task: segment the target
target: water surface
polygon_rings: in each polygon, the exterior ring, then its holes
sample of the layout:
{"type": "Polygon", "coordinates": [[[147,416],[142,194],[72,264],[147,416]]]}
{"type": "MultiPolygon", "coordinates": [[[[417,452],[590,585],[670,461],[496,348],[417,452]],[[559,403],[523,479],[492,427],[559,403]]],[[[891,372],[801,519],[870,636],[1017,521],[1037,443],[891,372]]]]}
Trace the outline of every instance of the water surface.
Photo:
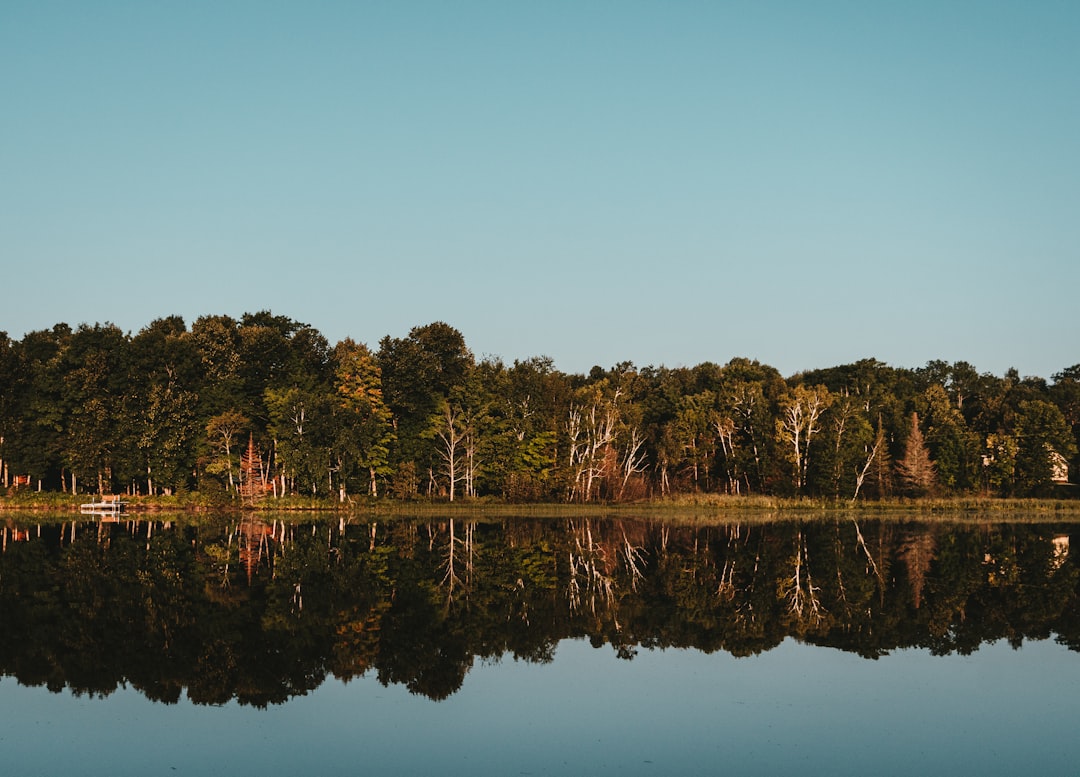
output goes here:
{"type": "Polygon", "coordinates": [[[1079,570],[1069,549],[1076,528],[1068,525],[931,524],[830,521],[681,526],[629,520],[461,521],[299,525],[223,518],[220,524],[173,521],[9,526],[0,563],[0,745],[10,774],[543,774],[622,775],[827,773],[832,774],[1074,774],[1079,753],[1073,729],[1080,718],[1080,655],[1077,651],[1079,570]]]}

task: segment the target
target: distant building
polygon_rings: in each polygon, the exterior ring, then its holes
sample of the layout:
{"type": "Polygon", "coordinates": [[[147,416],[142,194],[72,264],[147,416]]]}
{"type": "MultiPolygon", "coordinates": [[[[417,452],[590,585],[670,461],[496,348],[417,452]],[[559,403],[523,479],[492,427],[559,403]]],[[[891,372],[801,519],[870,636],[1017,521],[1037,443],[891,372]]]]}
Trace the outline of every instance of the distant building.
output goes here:
{"type": "Polygon", "coordinates": [[[1056,451],[1050,450],[1051,470],[1051,480],[1056,484],[1069,484],[1069,467],[1068,460],[1061,454],[1056,451]]]}

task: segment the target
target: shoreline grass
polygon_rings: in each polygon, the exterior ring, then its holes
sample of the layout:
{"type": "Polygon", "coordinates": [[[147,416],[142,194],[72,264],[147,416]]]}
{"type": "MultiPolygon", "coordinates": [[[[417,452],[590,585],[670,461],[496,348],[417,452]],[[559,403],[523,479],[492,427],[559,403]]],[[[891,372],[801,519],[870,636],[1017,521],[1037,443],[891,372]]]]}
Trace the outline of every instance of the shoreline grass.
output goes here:
{"type": "MultiPolygon", "coordinates": [[[[859,501],[708,494],[699,494],[623,503],[514,503],[492,498],[461,499],[454,502],[421,499],[409,501],[360,497],[345,502],[307,497],[266,498],[256,508],[257,513],[306,514],[339,517],[429,517],[464,515],[497,515],[501,517],[556,517],[583,516],[697,517],[701,519],[768,514],[774,518],[856,514],[869,517],[922,517],[943,515],[1008,519],[1021,516],[1074,517],[1080,521],[1080,499],[1047,499],[965,496],[946,498],[893,498],[877,501],[859,501]]],[[[239,501],[222,496],[191,493],[168,496],[123,497],[129,513],[243,512],[239,501]]],[[[92,500],[94,496],[25,491],[0,497],[0,512],[36,512],[78,513],[80,505],[92,500]]]]}

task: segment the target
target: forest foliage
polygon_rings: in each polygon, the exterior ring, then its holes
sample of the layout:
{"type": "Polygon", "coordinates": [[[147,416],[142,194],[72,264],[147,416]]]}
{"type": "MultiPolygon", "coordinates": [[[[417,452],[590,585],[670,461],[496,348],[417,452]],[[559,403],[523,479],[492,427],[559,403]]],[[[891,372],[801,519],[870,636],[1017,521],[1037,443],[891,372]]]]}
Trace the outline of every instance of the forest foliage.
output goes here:
{"type": "Polygon", "coordinates": [[[745,357],[687,367],[637,367],[630,361],[580,374],[564,373],[543,355],[507,364],[497,358],[476,359],[459,331],[442,321],[415,327],[404,338],[383,337],[375,349],[347,338],[334,345],[309,325],[265,311],[234,318],[220,314],[199,317],[189,328],[179,316],[157,319],[133,336],[110,324],[58,325],[15,340],[0,332],[0,477],[4,486],[76,493],[174,494],[193,491],[235,497],[240,493],[241,457],[250,444],[259,454],[260,477],[268,496],[302,495],[345,501],[362,496],[396,499],[500,497],[514,502],[613,502],[701,493],[819,497],[839,500],[974,494],[1030,496],[1071,493],[1068,475],[1077,473],[1080,426],[1080,363],[1046,378],[983,374],[966,362],[931,361],[921,368],[897,368],[872,358],[784,377],[774,368],[745,357]]]}

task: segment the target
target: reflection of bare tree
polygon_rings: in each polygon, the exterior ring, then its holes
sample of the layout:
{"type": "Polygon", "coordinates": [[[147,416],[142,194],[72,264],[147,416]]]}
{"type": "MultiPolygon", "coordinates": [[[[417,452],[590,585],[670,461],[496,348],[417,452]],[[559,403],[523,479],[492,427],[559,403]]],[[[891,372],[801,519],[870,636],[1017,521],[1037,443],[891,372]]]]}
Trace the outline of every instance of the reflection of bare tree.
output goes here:
{"type": "Polygon", "coordinates": [[[936,539],[929,529],[907,535],[901,542],[898,555],[904,561],[912,591],[913,601],[916,610],[921,607],[923,589],[926,581],[926,576],[935,557],[936,547],[936,539]]]}
{"type": "MultiPolygon", "coordinates": [[[[648,558],[646,530],[633,522],[609,522],[610,531],[601,533],[589,519],[579,522],[571,520],[569,526],[567,595],[570,612],[575,613],[584,610],[595,616],[606,614],[616,617],[616,603],[621,576],[625,575],[624,585],[630,590],[636,590],[648,574],[648,558]]],[[[613,624],[617,631],[621,626],[616,620],[613,624]]]]}
{"type": "Polygon", "coordinates": [[[736,524],[726,527],[728,552],[725,556],[724,563],[719,575],[719,580],[716,591],[716,596],[720,599],[727,601],[732,601],[736,593],[735,577],[736,569],[736,555],[734,551],[737,546],[741,533],[741,526],[736,524]]]}
{"type": "Polygon", "coordinates": [[[716,591],[716,595],[720,600],[731,601],[734,599],[736,591],[735,582],[734,583],[736,566],[734,558],[726,558],[719,575],[719,579],[716,591]]]}
{"type": "Polygon", "coordinates": [[[448,602],[452,600],[455,585],[461,581],[457,574],[455,565],[456,557],[455,553],[458,542],[455,533],[455,521],[451,518],[449,521],[449,527],[448,531],[449,537],[447,548],[442,566],[446,572],[440,584],[448,586],[447,598],[448,602]]]}
{"type": "Polygon", "coordinates": [[[879,583],[882,596],[884,596],[885,582],[884,576],[869,549],[857,522],[853,520],[852,522],[856,531],[856,535],[857,543],[864,553],[879,583]]]}
{"type": "Polygon", "coordinates": [[[456,523],[454,519],[449,519],[448,526],[448,542],[440,569],[444,570],[444,575],[439,585],[446,586],[446,606],[449,607],[453,602],[456,587],[464,586],[467,592],[470,587],[474,565],[474,536],[475,522],[466,522],[464,528],[464,537],[458,537],[456,531],[456,523]],[[464,575],[464,580],[459,574],[459,568],[464,575]],[[460,545],[462,553],[457,553],[460,545]]]}
{"type": "MultiPolygon", "coordinates": [[[[754,564],[750,572],[750,576],[741,590],[741,600],[735,609],[734,616],[734,621],[740,632],[745,633],[757,632],[762,627],[758,620],[758,615],[754,608],[754,600],[757,589],[758,573],[761,567],[761,546],[765,539],[765,532],[757,532],[755,540],[759,546],[754,554],[754,564]]],[[[729,528],[729,537],[728,544],[732,547],[738,546],[740,539],[744,548],[750,548],[752,536],[754,532],[750,526],[746,527],[745,538],[742,537],[742,527],[737,524],[729,528]]],[[[732,596],[738,591],[733,582],[734,572],[734,563],[732,562],[731,578],[732,582],[731,586],[732,596]]]]}
{"type": "Polygon", "coordinates": [[[645,551],[643,547],[635,544],[628,538],[625,527],[622,527],[621,535],[622,539],[620,550],[630,577],[632,590],[637,590],[639,582],[644,578],[645,556],[645,551]]]}
{"type": "Polygon", "coordinates": [[[607,572],[607,557],[603,546],[594,540],[591,522],[585,518],[579,527],[570,521],[571,545],[568,552],[569,562],[568,598],[571,612],[575,614],[586,602],[591,614],[596,615],[598,602],[602,607],[612,608],[615,600],[615,581],[607,572]]]}
{"type": "Polygon", "coordinates": [[[727,541],[727,550],[716,593],[719,599],[735,602],[732,619],[740,632],[748,632],[758,626],[758,615],[754,606],[754,599],[762,557],[760,545],[764,537],[763,532],[758,532],[755,540],[753,528],[734,524],[726,527],[727,541]],[[759,542],[759,547],[753,555],[753,562],[748,573],[744,570],[737,570],[736,562],[750,547],[752,540],[759,542]],[[736,581],[736,572],[739,571],[744,580],[741,586],[736,581]]]}
{"type": "Polygon", "coordinates": [[[788,612],[801,621],[804,617],[815,622],[821,622],[824,612],[820,599],[820,587],[814,584],[809,563],[809,556],[805,536],[801,528],[795,534],[795,551],[791,559],[791,575],[780,579],[778,586],[778,595],[786,603],[788,612]]]}

